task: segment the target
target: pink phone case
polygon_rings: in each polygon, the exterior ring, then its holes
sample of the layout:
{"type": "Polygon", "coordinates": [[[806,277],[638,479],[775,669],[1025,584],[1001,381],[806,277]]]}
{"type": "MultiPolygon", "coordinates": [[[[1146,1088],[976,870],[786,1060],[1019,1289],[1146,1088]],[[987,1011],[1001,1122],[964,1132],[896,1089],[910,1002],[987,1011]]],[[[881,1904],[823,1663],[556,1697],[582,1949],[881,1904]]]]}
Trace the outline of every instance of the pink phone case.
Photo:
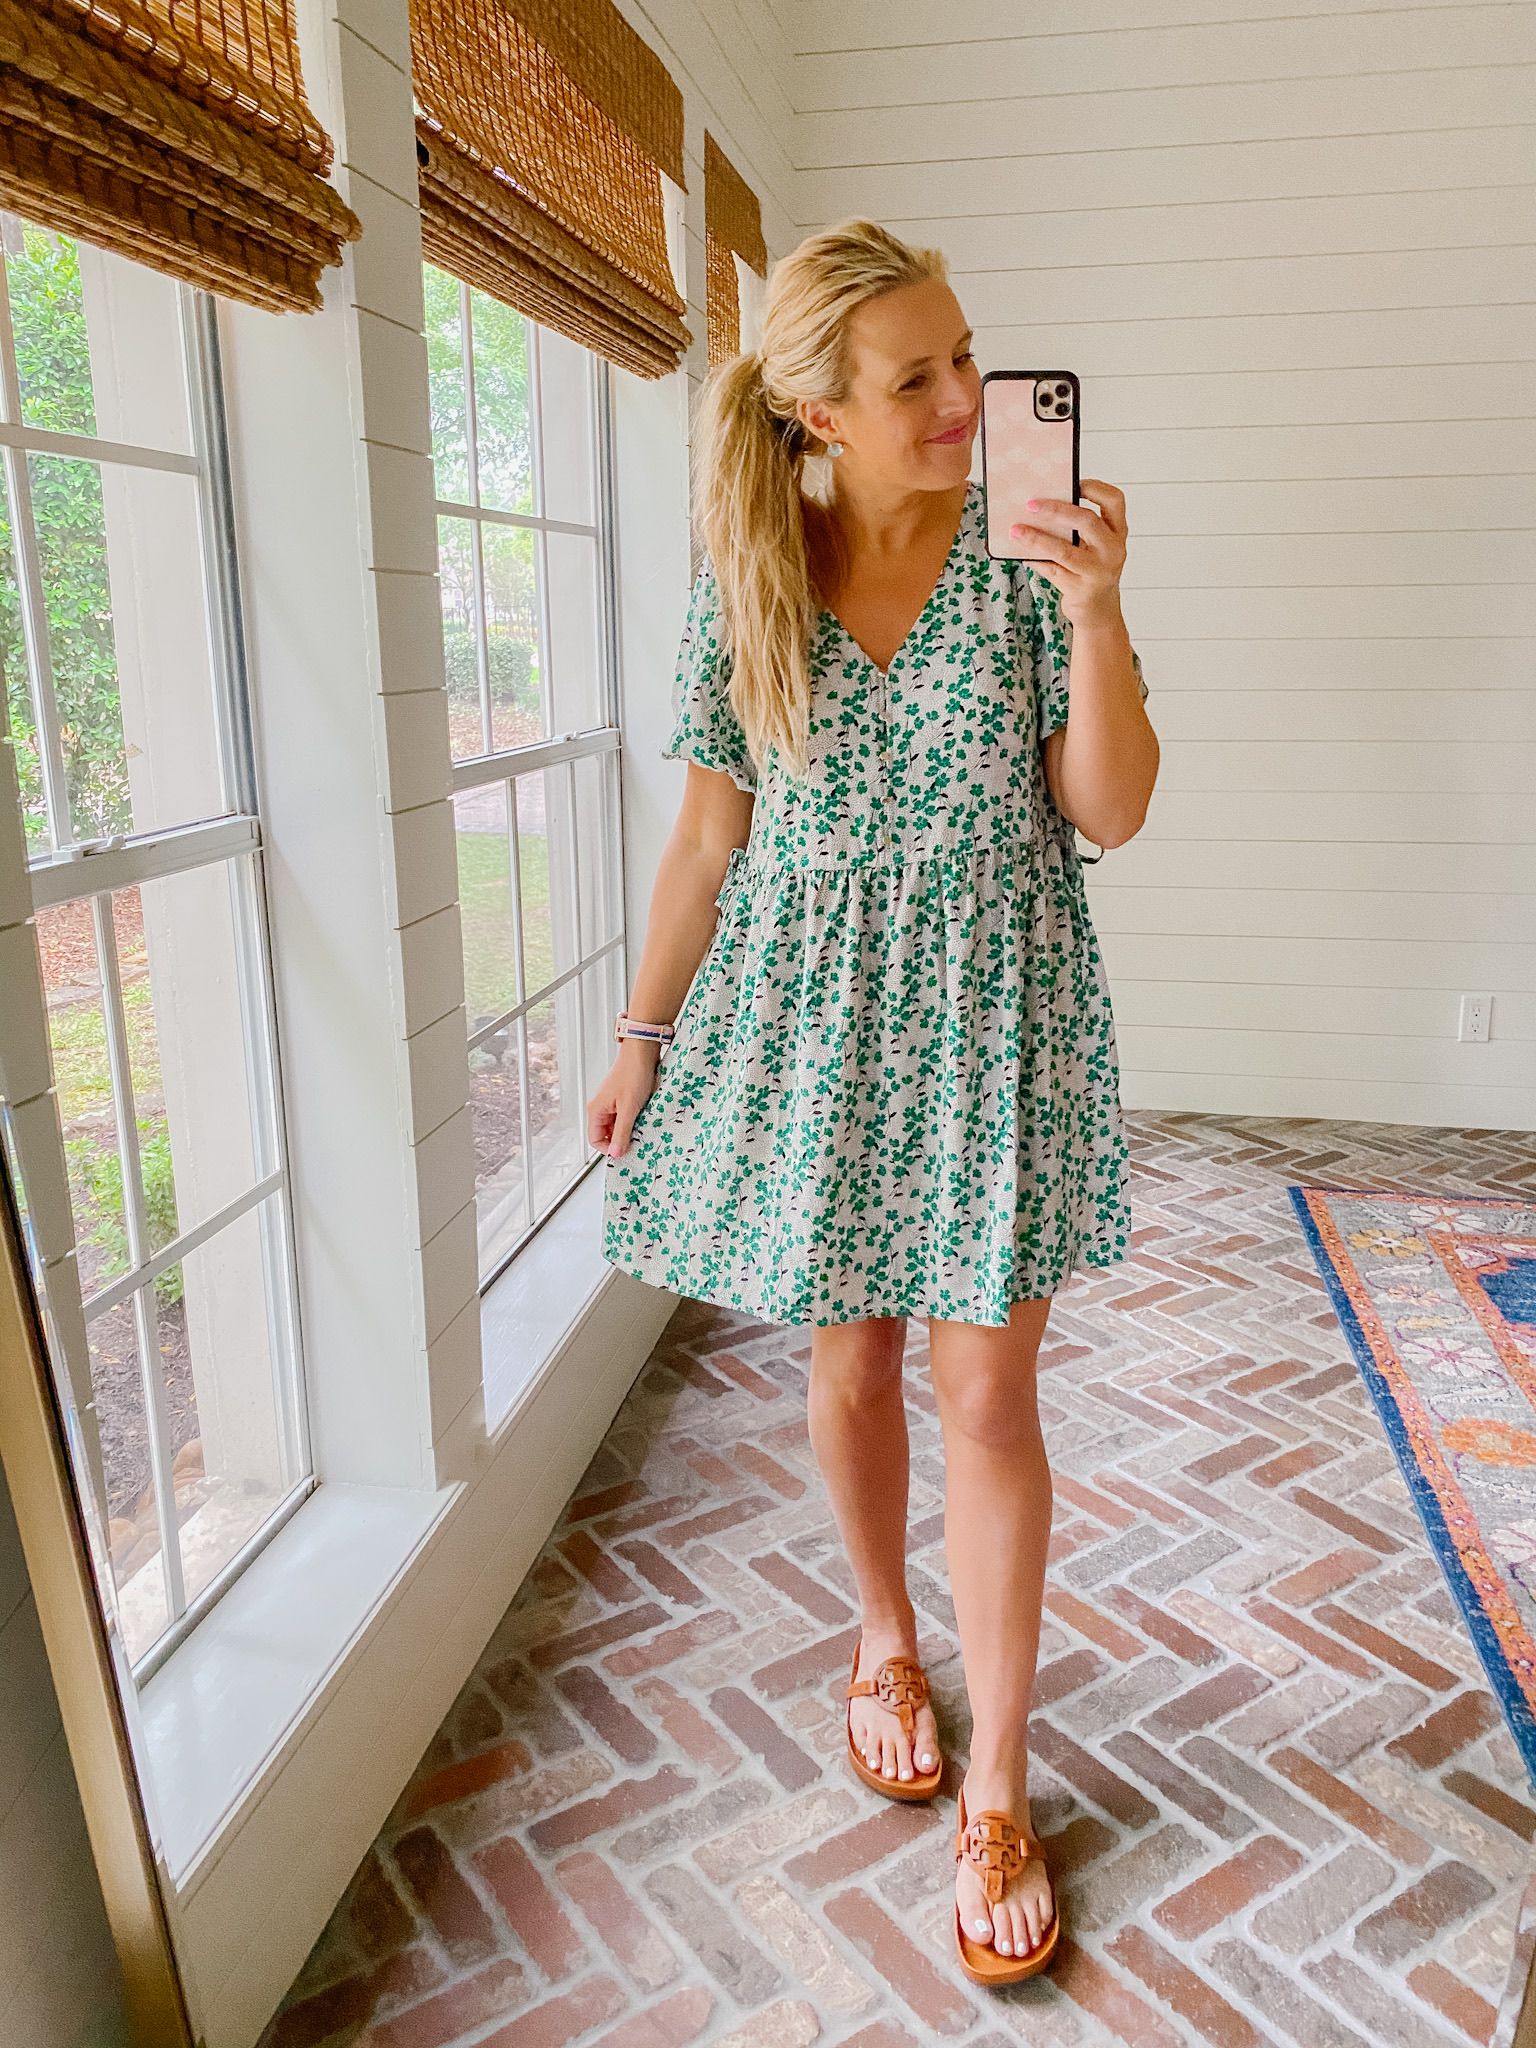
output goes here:
{"type": "Polygon", "coordinates": [[[987,503],[988,551],[995,558],[1032,560],[1010,536],[1011,525],[1032,523],[1026,501],[1050,497],[1079,503],[1078,445],[1081,391],[1073,372],[991,372],[983,379],[982,404],[983,472],[987,503]],[[1061,404],[1071,407],[1068,416],[1040,417],[1041,409],[1057,413],[1061,404]],[[1040,409],[1036,405],[1036,387],[1045,387],[1040,409]]]}

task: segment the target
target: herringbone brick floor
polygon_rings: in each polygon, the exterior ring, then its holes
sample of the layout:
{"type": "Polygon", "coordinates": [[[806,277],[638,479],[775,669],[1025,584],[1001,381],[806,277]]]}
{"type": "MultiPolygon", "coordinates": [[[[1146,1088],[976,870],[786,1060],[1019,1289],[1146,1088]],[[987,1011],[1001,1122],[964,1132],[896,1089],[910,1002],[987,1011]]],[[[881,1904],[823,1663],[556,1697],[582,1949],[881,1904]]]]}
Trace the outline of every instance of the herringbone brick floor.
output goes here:
{"type": "MultiPolygon", "coordinates": [[[[895,1806],[858,1787],[844,1767],[841,1692],[855,1635],[851,1585],[806,1438],[807,1336],[685,1302],[269,2032],[266,2048],[400,2048],[833,2044],[893,2048],[936,2039],[999,2048],[1011,2043],[1423,2048],[1508,2042],[1536,1926],[1536,1806],[1302,1244],[1283,1191],[1288,1180],[1502,1192],[1536,1185],[1536,1140],[1493,1134],[1165,1115],[1135,1119],[1135,1257],[1059,1297],[1042,1355],[1041,1402],[1056,1479],[1056,1525],[1033,1735],[1034,1812],[1059,1880],[1065,1942],[1053,1974],[999,1997],[969,1987],[949,1958],[953,1785],[932,1809],[895,1806]]],[[[942,1545],[943,1458],[919,1326],[907,1350],[914,1461],[909,1577],[948,1751],[963,1760],[969,1731],[942,1545]]]]}

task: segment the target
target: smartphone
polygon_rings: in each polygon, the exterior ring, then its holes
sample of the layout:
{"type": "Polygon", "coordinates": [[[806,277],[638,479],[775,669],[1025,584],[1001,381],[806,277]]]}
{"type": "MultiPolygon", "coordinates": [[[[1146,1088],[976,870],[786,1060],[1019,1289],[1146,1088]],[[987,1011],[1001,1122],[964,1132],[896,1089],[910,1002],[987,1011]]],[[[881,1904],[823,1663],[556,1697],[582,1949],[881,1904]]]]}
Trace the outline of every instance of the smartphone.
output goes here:
{"type": "MultiPolygon", "coordinates": [[[[1079,472],[1080,388],[1073,372],[994,371],[983,378],[981,415],[984,489],[987,503],[987,541],[989,554],[996,559],[1032,560],[1009,535],[1011,525],[1032,523],[1027,500],[1051,498],[1080,503],[1079,472]]],[[[1072,532],[1072,545],[1079,545],[1078,532],[1072,532]]]]}

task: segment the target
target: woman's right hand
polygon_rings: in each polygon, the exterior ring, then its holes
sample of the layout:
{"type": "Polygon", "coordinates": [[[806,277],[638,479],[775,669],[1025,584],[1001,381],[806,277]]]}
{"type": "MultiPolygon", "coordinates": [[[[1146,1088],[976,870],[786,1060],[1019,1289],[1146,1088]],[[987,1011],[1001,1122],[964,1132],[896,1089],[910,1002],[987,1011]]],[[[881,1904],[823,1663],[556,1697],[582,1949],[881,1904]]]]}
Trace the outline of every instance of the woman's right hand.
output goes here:
{"type": "Polygon", "coordinates": [[[610,1157],[618,1157],[628,1150],[634,1121],[655,1089],[661,1048],[655,1041],[628,1037],[620,1042],[619,1053],[587,1107],[589,1145],[607,1152],[610,1157]]]}
{"type": "MultiPolygon", "coordinates": [[[[645,947],[629,993],[629,1014],[644,1019],[669,1020],[678,1016],[716,930],[718,897],[734,848],[748,844],[755,798],[738,787],[729,773],[689,761],[683,803],[661,857],[652,894],[645,947]]],[[[629,1149],[634,1122],[656,1088],[661,1049],[655,1040],[624,1038],[607,1075],[587,1105],[589,1145],[617,1158],[629,1149]]]]}

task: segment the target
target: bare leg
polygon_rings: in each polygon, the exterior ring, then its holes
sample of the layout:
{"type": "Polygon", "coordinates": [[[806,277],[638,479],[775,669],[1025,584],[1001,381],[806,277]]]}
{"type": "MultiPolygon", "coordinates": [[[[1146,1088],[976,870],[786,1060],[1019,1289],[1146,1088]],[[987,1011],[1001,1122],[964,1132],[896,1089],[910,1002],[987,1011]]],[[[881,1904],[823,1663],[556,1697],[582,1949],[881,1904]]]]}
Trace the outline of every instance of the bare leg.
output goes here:
{"type": "MultiPolygon", "coordinates": [[[[870,1676],[888,1656],[916,1656],[916,1621],[906,1586],[905,1565],[910,1451],[901,1386],[906,1319],[882,1318],[814,1329],[808,1415],[810,1435],[858,1589],[863,1629],[859,1676],[870,1676]]],[[[931,1771],[938,1758],[936,1727],[927,1706],[917,1713],[912,1743],[903,1736],[898,1717],[868,1697],[851,1702],[853,1736],[870,1766],[891,1779],[910,1780],[915,1771],[931,1771]]]]}
{"type": "MultiPolygon", "coordinates": [[[[973,1738],[964,1794],[969,1814],[990,1810],[1010,1813],[1026,1838],[1032,1836],[1026,1787],[1028,1718],[1038,1650],[1043,1587],[1052,1513],[1051,1479],[1036,1408],[1036,1355],[1051,1304],[1045,1300],[1016,1303],[1006,1330],[930,1319],[931,1369],[946,1449],[946,1543],[951,1584],[973,1716],[973,1738]]],[[[968,1864],[958,1867],[957,1888],[962,1924],[978,1942],[991,1936],[1000,1955],[1023,1954],[1038,1944],[1051,1912],[1044,1865],[1032,1859],[996,1907],[988,1907],[983,1886],[968,1864]]]]}

